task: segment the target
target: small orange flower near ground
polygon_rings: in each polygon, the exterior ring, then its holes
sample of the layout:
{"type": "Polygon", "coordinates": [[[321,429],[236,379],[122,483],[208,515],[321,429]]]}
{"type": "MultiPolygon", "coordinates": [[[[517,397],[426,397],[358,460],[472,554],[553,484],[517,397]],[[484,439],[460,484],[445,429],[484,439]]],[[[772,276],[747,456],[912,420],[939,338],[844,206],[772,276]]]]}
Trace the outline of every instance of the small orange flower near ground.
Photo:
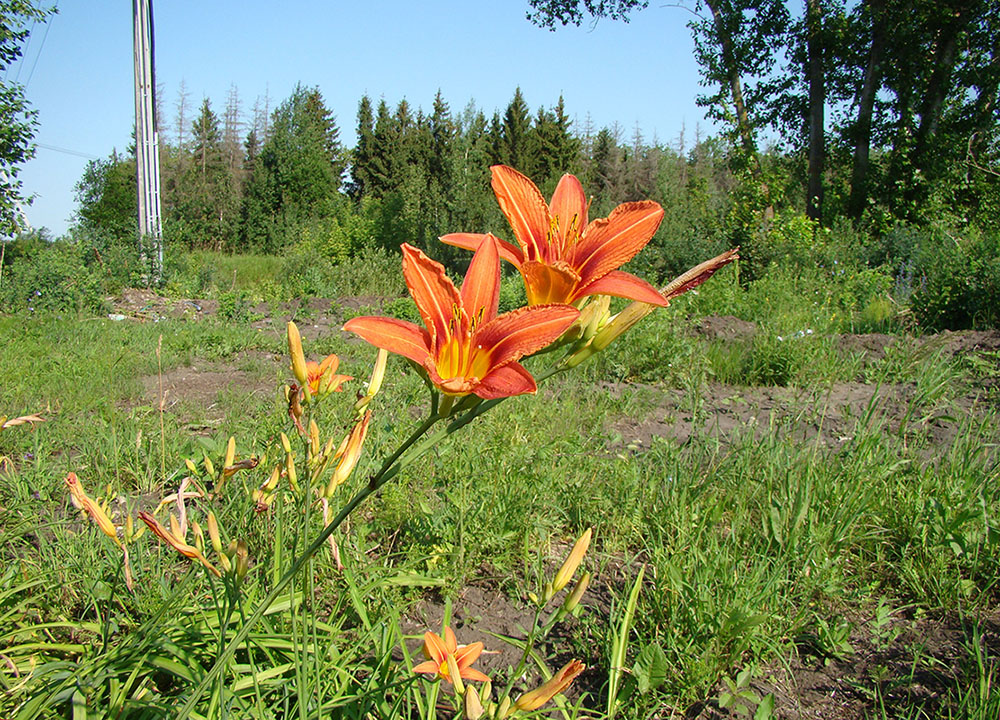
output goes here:
{"type": "Polygon", "coordinates": [[[452,657],[462,679],[486,682],[490,680],[488,676],[470,666],[478,659],[484,648],[482,641],[459,646],[454,633],[449,626],[444,628],[444,639],[432,632],[425,633],[423,651],[428,660],[415,666],[413,672],[432,674],[439,678],[449,682],[454,682],[449,669],[448,657],[452,657]]]}
{"type": "Polygon", "coordinates": [[[309,389],[312,395],[322,397],[332,392],[341,392],[341,383],[354,379],[350,376],[335,374],[339,364],[339,358],[332,353],[320,363],[313,361],[306,361],[306,370],[309,389]]]}

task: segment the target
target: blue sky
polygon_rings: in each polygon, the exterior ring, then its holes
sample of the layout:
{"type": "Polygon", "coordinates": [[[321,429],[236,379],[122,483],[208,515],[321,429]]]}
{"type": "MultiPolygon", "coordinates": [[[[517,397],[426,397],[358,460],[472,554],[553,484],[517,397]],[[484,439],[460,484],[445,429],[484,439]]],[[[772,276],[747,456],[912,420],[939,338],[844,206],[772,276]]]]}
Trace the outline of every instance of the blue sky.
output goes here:
{"type": "MultiPolygon", "coordinates": [[[[289,96],[296,83],[319,87],[341,130],[344,144],[353,145],[358,100],[366,93],[394,105],[404,96],[412,106],[428,110],[439,87],[455,113],[471,101],[489,114],[506,106],[518,85],[532,109],[554,104],[561,93],[578,129],[589,115],[595,129],[618,122],[628,139],[638,125],[645,138],[676,145],[682,127],[689,146],[698,128],[704,134],[712,129],[694,99],[700,91],[686,9],[652,4],[627,23],[607,21],[549,32],[526,21],[527,0],[418,2],[390,0],[362,2],[290,2],[280,11],[274,2],[211,2],[188,0],[154,0],[157,83],[163,92],[161,131],[172,132],[181,81],[189,94],[192,115],[205,96],[220,115],[231,87],[236,85],[247,119],[257,98],[269,97],[271,108],[289,96]]],[[[76,207],[73,189],[89,157],[106,157],[115,147],[121,152],[129,144],[134,118],[131,3],[126,0],[58,0],[58,15],[33,31],[22,63],[13,65],[7,77],[27,84],[26,97],[38,112],[37,155],[21,172],[25,191],[36,198],[26,210],[32,227],[47,227],[57,236],[66,230],[76,207]]]]}

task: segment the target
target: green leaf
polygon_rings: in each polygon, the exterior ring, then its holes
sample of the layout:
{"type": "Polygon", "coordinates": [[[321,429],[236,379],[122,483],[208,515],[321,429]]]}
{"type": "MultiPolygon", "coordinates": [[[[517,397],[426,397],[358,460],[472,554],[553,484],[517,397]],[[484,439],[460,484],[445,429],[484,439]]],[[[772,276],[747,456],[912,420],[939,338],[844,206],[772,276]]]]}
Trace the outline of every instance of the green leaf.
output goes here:
{"type": "Polygon", "coordinates": [[[766,695],[758,706],[754,716],[754,720],[771,720],[773,716],[775,701],[773,693],[766,695]]]}
{"type": "Polygon", "coordinates": [[[633,667],[633,672],[638,684],[639,693],[643,694],[662,685],[666,681],[667,665],[666,655],[658,644],[652,643],[642,649],[633,667]]]}

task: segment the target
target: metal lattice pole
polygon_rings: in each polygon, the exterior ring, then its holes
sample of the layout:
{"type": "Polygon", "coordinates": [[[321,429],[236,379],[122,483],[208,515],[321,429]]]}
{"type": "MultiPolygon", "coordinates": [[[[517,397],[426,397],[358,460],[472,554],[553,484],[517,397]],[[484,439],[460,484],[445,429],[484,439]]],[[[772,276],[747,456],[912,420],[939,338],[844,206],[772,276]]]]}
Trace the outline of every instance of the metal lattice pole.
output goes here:
{"type": "Polygon", "coordinates": [[[150,284],[159,283],[162,278],[163,257],[158,140],[155,112],[155,81],[153,43],[153,18],[151,0],[133,0],[134,40],[134,65],[136,120],[136,153],[139,249],[142,260],[150,270],[150,284]]]}

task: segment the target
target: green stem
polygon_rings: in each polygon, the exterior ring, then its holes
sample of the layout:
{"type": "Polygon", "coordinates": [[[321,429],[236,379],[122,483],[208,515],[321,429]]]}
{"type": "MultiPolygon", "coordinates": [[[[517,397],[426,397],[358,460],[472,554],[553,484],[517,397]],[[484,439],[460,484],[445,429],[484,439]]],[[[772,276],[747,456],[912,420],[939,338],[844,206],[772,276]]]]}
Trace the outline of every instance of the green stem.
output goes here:
{"type": "MultiPolygon", "coordinates": [[[[295,560],[290,568],[277,581],[249,618],[235,635],[209,671],[194,688],[191,695],[177,715],[177,720],[187,720],[206,687],[219,675],[225,665],[245,641],[254,625],[261,619],[269,607],[331,535],[358,506],[406,467],[444,439],[496,406],[507,398],[498,398],[482,401],[464,399],[451,409],[463,413],[415,445],[439,420],[446,419],[438,412],[433,412],[383,463],[378,472],[373,475],[366,486],[359,490],[307,548],[295,560]]],[[[536,381],[542,381],[566,369],[558,363],[546,371],[536,376],[536,381]]],[[[527,648],[521,665],[527,660],[527,648]]]]}
{"type": "Polygon", "coordinates": [[[398,462],[403,454],[441,418],[431,414],[386,461],[365,487],[358,491],[331,522],[295,560],[292,565],[275,584],[248,619],[230,641],[209,671],[194,688],[190,697],[177,715],[178,720],[184,720],[189,717],[203,692],[214,680],[246,639],[254,625],[262,618],[266,611],[335,530],[360,504],[396,475],[400,470],[418,457],[430,447],[425,443],[418,447],[414,454],[403,462],[398,462]]]}

